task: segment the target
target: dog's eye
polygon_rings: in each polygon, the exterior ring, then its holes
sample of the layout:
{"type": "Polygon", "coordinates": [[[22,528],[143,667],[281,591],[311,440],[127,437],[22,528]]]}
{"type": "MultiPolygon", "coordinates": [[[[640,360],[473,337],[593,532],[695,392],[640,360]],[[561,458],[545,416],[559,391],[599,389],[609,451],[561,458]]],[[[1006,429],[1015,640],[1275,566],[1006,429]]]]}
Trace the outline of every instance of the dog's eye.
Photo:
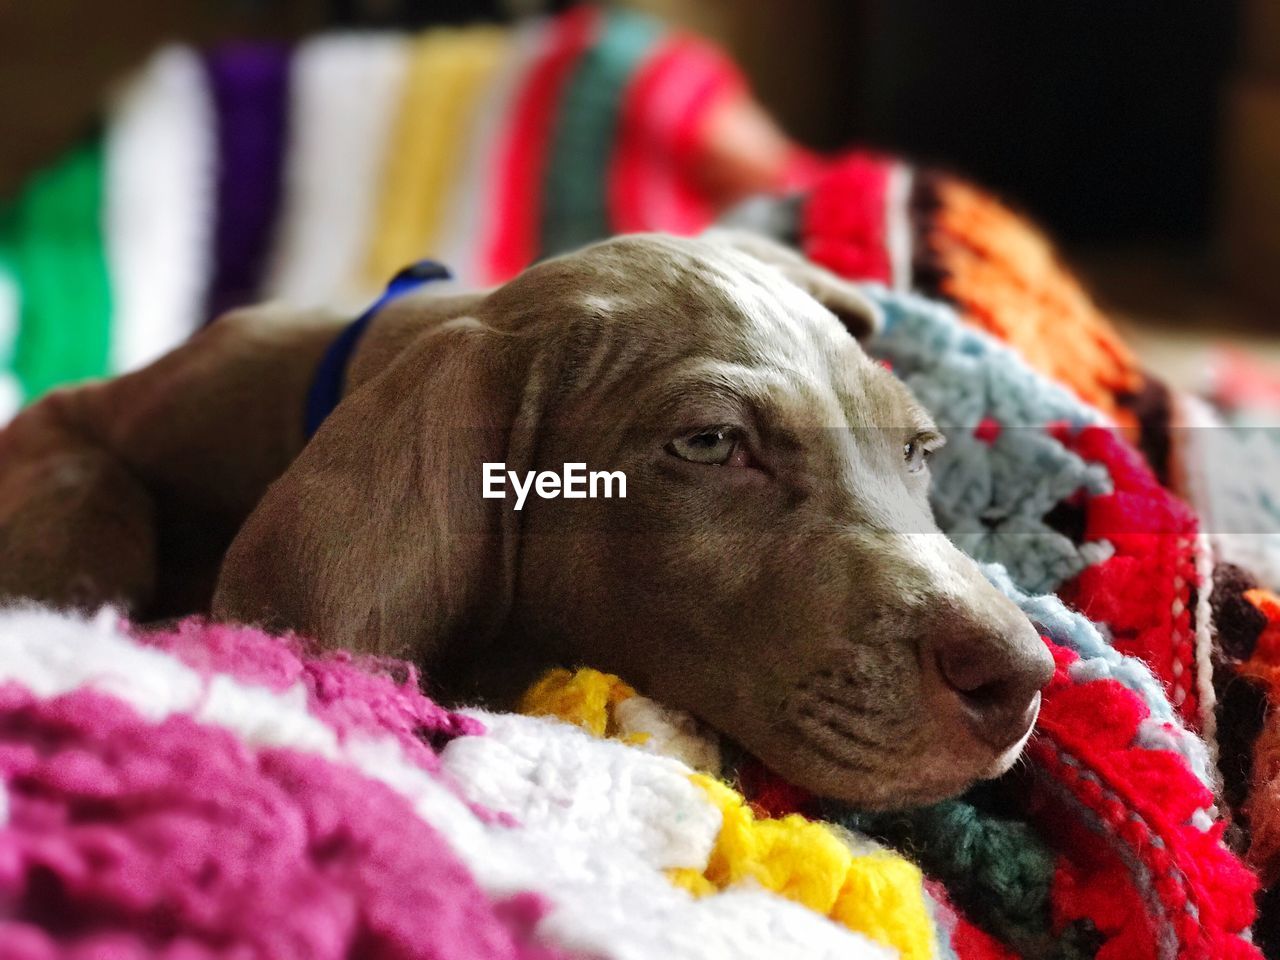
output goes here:
{"type": "Polygon", "coordinates": [[[903,456],[909,472],[915,474],[924,469],[931,454],[946,442],[940,434],[928,433],[914,436],[903,444],[903,456]]]}
{"type": "Polygon", "coordinates": [[[731,427],[717,426],[703,429],[693,434],[673,440],[667,447],[668,452],[684,460],[700,464],[726,466],[746,466],[746,452],[739,433],[731,427]]]}

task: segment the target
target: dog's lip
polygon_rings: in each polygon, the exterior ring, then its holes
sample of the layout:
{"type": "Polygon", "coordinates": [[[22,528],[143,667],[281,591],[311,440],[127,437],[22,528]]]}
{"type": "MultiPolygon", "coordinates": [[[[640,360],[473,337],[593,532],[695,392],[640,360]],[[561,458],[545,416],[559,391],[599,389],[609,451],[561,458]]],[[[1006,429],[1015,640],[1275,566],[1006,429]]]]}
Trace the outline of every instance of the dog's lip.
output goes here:
{"type": "Polygon", "coordinates": [[[788,721],[790,731],[805,742],[825,744],[829,751],[836,752],[835,744],[860,746],[863,755],[878,758],[891,754],[898,741],[871,736],[857,730],[859,725],[866,722],[866,717],[845,703],[837,696],[815,691],[808,692],[793,704],[793,714],[788,721]],[[824,738],[820,734],[824,729],[832,735],[824,738]]]}
{"type": "Polygon", "coordinates": [[[758,753],[762,761],[798,785],[824,796],[877,809],[894,809],[928,804],[959,795],[977,782],[1001,776],[1015,764],[1035,728],[1040,706],[1037,694],[1034,711],[1026,730],[999,752],[961,728],[935,735],[918,760],[906,761],[902,755],[911,752],[911,745],[899,741],[883,746],[861,743],[822,723],[820,715],[807,720],[794,714],[786,718],[785,733],[793,739],[794,749],[779,764],[758,753]],[[849,786],[841,790],[841,780],[849,786]],[[807,765],[805,755],[813,759],[807,765]]]}
{"type": "Polygon", "coordinates": [[[894,794],[891,805],[886,805],[883,809],[896,809],[926,806],[957,797],[966,792],[980,777],[956,778],[951,781],[932,781],[927,785],[910,789],[904,789],[894,794]]]}
{"type": "MultiPolygon", "coordinates": [[[[1041,705],[1041,691],[1036,691],[1027,703],[1022,715],[1022,727],[1015,733],[1004,734],[1008,738],[1003,744],[991,743],[976,737],[987,749],[995,749],[998,756],[1002,756],[1014,746],[1025,742],[1033,730],[1038,717],[1041,705]]],[[[964,714],[971,715],[976,712],[974,708],[961,700],[961,709],[964,714]]]]}
{"type": "MultiPolygon", "coordinates": [[[[833,737],[830,741],[825,741],[814,736],[811,730],[793,720],[787,720],[786,729],[797,748],[789,751],[788,760],[794,760],[799,752],[807,752],[842,770],[854,771],[860,775],[873,775],[881,772],[880,768],[861,761],[846,750],[838,749],[837,742],[841,745],[847,745],[850,741],[833,737]]],[[[769,766],[775,766],[761,754],[757,754],[769,766]]]]}
{"type": "MultiPolygon", "coordinates": [[[[799,726],[788,723],[788,732],[795,737],[795,747],[780,761],[747,746],[748,751],[784,779],[818,796],[851,804],[861,809],[890,810],[927,805],[961,795],[975,783],[1003,772],[992,770],[999,758],[986,764],[975,763],[968,751],[944,764],[934,763],[929,773],[905,775],[907,768],[901,763],[882,764],[861,762],[839,747],[834,737],[829,741],[816,738],[799,726]],[[842,789],[834,782],[848,782],[849,789],[842,789]]],[[[874,759],[883,760],[888,754],[878,754],[874,759]]]]}
{"type": "Polygon", "coordinates": [[[850,774],[860,780],[861,791],[845,791],[816,789],[802,782],[796,782],[818,794],[838,799],[866,802],[866,794],[873,793],[884,797],[883,809],[929,804],[960,795],[975,783],[1002,775],[1015,764],[1034,728],[1000,754],[992,757],[990,749],[975,741],[952,745],[946,758],[920,758],[931,771],[910,773],[906,765],[899,762],[860,762],[865,759],[876,761],[893,760],[893,754],[879,751],[855,757],[840,747],[849,744],[836,737],[825,739],[813,736],[812,731],[792,726],[802,749],[831,765],[835,772],[850,774]]]}
{"type": "Polygon", "coordinates": [[[1023,755],[1027,745],[1035,734],[1041,706],[1040,694],[1037,693],[1032,717],[1025,732],[996,756],[984,772],[981,779],[992,779],[1000,776],[1012,768],[1023,755]]]}
{"type": "MultiPolygon", "coordinates": [[[[890,810],[928,805],[961,795],[984,776],[978,772],[962,775],[952,772],[945,775],[897,780],[893,771],[878,768],[866,769],[841,763],[833,758],[831,761],[837,773],[853,773],[856,779],[852,791],[812,785],[788,778],[819,796],[841,801],[871,810],[877,809],[890,810]]],[[[826,758],[828,753],[819,749],[814,753],[826,758]]]]}
{"type": "Polygon", "coordinates": [[[867,775],[877,774],[882,772],[880,768],[854,759],[844,751],[837,750],[830,745],[811,737],[804,737],[802,743],[807,749],[841,770],[854,771],[860,774],[867,775]]]}

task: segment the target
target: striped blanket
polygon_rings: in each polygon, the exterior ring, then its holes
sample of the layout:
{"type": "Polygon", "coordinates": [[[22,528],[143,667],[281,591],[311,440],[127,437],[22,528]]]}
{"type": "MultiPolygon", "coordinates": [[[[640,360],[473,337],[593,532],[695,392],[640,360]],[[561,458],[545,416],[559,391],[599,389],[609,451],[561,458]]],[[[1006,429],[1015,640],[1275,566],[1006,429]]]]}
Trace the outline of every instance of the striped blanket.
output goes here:
{"type": "MultiPolygon", "coordinates": [[[[1280,869],[1280,621],[1269,539],[1246,555],[1198,512],[1226,481],[1182,426],[1194,406],[1147,375],[1039,232],[980,189],[897,159],[862,153],[820,160],[795,147],[763,177],[779,194],[753,220],[829,268],[869,283],[889,322],[871,347],[942,421],[950,442],[936,460],[934,506],[940,524],[1036,622],[1059,663],[1026,763],[1002,780],[935,807],[874,816],[804,795],[617,679],[585,671],[548,677],[525,698],[526,716],[444,711],[421,696],[408,665],[311,656],[301,642],[194,622],[149,635],[105,615],[87,622],[29,610],[0,615],[0,896],[0,941],[21,956],[523,957],[792,956],[1238,958],[1280,945],[1271,890],[1255,925],[1253,868],[1270,883],[1280,869]]],[[[54,385],[145,364],[226,307],[266,296],[360,306],[401,263],[427,255],[450,262],[468,283],[498,282],[539,257],[624,229],[701,230],[725,201],[706,174],[724,152],[716,110],[746,95],[738,72],[712,48],[636,17],[586,10],[513,28],[325,36],[296,45],[161,51],[111,105],[101,130],[0,209],[0,417],[54,385]]]]}
{"type": "MultiPolygon", "coordinates": [[[[365,33],[324,35],[294,46],[237,43],[204,53],[181,47],[162,50],[118,93],[104,114],[101,132],[31,179],[20,195],[0,205],[0,419],[55,384],[133,369],[171,348],[220,311],[277,297],[302,305],[363,305],[403,264],[427,256],[447,263],[465,285],[503,281],[537,259],[616,232],[664,229],[685,234],[703,229],[716,214],[715,193],[702,182],[720,144],[714,121],[726,103],[748,103],[740,73],[715,48],[642,17],[584,8],[554,19],[534,19],[513,28],[481,27],[434,30],[418,35],[365,33]]],[[[765,179],[785,184],[804,164],[805,152],[786,147],[765,179]]]]}

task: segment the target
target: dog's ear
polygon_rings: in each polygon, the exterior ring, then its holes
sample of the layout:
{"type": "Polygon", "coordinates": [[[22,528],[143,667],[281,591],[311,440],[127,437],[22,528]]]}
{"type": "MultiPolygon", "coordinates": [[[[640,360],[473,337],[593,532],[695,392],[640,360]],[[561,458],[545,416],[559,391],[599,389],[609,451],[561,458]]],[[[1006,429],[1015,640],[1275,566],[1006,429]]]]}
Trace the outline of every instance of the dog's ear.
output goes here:
{"type": "Polygon", "coordinates": [[[883,327],[883,317],[879,308],[857,285],[808,260],[799,253],[761,234],[731,227],[712,227],[702,234],[703,239],[726,245],[776,268],[789,280],[801,288],[837,316],[857,340],[866,340],[880,332],[883,327]]]}
{"type": "Polygon", "coordinates": [[[285,473],[270,488],[226,554],[212,609],[216,617],[296,631],[329,646],[409,658],[428,666],[451,653],[455,642],[482,643],[500,629],[510,605],[514,581],[518,515],[506,501],[482,498],[484,463],[502,463],[522,473],[530,467],[549,365],[531,336],[497,330],[465,317],[420,335],[391,365],[347,396],[285,473]]]}

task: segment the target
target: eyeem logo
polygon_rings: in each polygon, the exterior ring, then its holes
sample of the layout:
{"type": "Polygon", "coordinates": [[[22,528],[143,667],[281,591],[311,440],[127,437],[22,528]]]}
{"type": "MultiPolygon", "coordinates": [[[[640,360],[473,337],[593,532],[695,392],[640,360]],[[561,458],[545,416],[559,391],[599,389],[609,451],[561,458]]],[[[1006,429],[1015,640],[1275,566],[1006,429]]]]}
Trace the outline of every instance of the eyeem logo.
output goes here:
{"type": "Polygon", "coordinates": [[[564,463],[561,475],[551,471],[527,471],[522,481],[516,471],[507,471],[505,463],[485,462],[483,466],[483,478],[482,497],[488,499],[503,499],[507,497],[506,484],[508,480],[516,495],[514,510],[520,511],[531,491],[544,500],[563,496],[567,499],[614,498],[616,484],[618,498],[626,498],[626,476],[620,471],[587,471],[585,462],[564,463]]]}

